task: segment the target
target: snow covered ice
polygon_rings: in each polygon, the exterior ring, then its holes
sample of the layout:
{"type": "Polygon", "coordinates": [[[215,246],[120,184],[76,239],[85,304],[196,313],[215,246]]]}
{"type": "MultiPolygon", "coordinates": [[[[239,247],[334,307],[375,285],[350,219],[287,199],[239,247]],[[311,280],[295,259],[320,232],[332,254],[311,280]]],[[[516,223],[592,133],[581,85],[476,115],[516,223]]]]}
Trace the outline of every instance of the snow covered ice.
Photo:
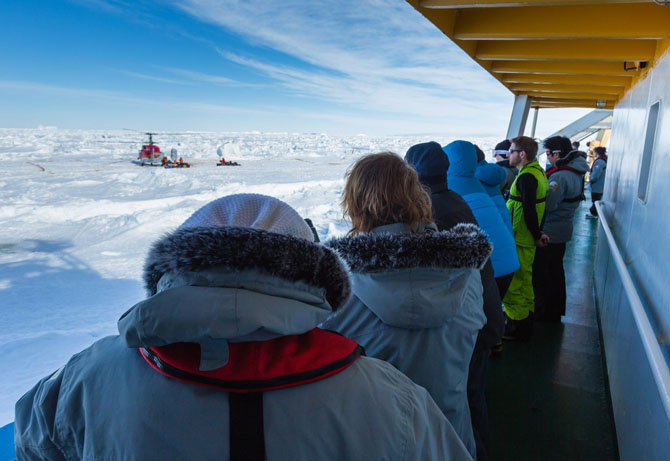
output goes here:
{"type": "MultiPolygon", "coordinates": [[[[175,147],[191,169],[141,167],[133,162],[145,137],[132,131],[94,131],[48,129],[0,129],[0,191],[3,201],[0,211],[0,426],[13,420],[14,402],[40,379],[64,365],[71,356],[105,335],[116,334],[116,319],[145,296],[141,278],[144,259],[149,246],[164,232],[173,230],[203,204],[222,196],[237,193],[259,193],[274,196],[290,204],[304,217],[311,217],[322,240],[344,234],[348,229],[339,205],[345,172],[354,160],[365,153],[389,150],[403,155],[412,144],[433,140],[446,144],[454,139],[437,136],[330,136],[323,134],[277,133],[189,133],[178,135],[155,135],[154,140],[164,153],[175,147]],[[239,142],[240,157],[225,159],[240,162],[242,167],[217,167],[217,148],[229,142],[239,142]]],[[[470,139],[487,152],[499,138],[470,139]]]]}

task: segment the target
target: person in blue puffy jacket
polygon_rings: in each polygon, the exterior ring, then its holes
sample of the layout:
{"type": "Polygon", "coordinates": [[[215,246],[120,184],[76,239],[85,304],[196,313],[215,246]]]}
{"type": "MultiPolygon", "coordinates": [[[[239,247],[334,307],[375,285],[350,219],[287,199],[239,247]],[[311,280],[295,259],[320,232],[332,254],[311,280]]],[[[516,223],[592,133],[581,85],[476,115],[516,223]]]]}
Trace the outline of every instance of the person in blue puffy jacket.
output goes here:
{"type": "Polygon", "coordinates": [[[505,295],[514,273],[520,266],[513,237],[490,196],[475,175],[478,163],[475,145],[467,141],[457,140],[442,148],[449,158],[449,168],[447,172],[447,178],[450,188],[461,196],[467,202],[480,226],[487,234],[493,245],[493,252],[491,256],[495,277],[499,287],[501,298],[505,295]]]}
{"type": "Polygon", "coordinates": [[[322,327],[334,330],[358,342],[370,356],[387,361],[429,392],[461,438],[471,455],[475,457],[476,449],[467,394],[469,366],[478,333],[485,323],[480,272],[489,257],[491,246],[484,233],[475,224],[459,224],[447,231],[439,232],[433,221],[430,197],[423,188],[416,172],[398,155],[388,152],[364,156],[357,161],[348,175],[342,199],[345,214],[351,221],[352,228],[347,236],[328,241],[326,245],[336,250],[347,262],[352,273],[353,296],[346,304],[323,323],[322,327]]]}
{"type": "Polygon", "coordinates": [[[485,154],[479,147],[475,145],[477,153],[478,162],[475,176],[480,182],[496,206],[503,222],[508,229],[511,235],[513,235],[511,217],[506,205],[506,202],[500,189],[501,185],[507,180],[507,174],[504,168],[496,164],[488,163],[485,159],[485,154]]]}
{"type": "Polygon", "coordinates": [[[278,199],[254,194],[240,194],[217,199],[197,211],[177,230],[160,238],[150,249],[143,276],[149,296],[126,312],[118,322],[120,335],[105,337],[71,358],[64,367],[43,379],[17,402],[15,418],[16,453],[19,460],[406,460],[433,459],[467,461],[473,459],[430,395],[388,363],[361,355],[361,348],[351,339],[315,327],[347,301],[351,291],[349,271],[334,251],[314,242],[313,232],[296,211],[278,199]]]}

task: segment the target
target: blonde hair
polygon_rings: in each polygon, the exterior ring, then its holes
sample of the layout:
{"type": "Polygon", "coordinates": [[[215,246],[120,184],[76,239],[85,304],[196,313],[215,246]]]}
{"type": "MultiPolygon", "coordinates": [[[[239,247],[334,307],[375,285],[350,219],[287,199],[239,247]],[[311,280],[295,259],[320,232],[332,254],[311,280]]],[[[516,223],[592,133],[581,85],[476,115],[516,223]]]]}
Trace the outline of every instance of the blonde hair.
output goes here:
{"type": "Polygon", "coordinates": [[[431,198],[421,185],[417,172],[399,156],[391,152],[382,152],[361,157],[347,173],[345,186],[341,203],[345,217],[349,217],[352,225],[351,234],[368,232],[378,226],[396,223],[404,223],[409,225],[413,231],[419,231],[422,225],[432,222],[431,198]]]}

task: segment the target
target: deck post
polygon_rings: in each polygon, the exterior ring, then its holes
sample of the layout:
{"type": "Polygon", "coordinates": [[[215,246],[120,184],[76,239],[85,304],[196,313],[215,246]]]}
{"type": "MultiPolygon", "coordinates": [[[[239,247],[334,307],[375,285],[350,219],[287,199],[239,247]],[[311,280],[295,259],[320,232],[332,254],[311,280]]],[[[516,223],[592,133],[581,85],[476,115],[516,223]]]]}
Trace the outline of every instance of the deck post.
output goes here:
{"type": "Polygon", "coordinates": [[[532,138],[536,137],[535,136],[536,129],[538,116],[539,111],[539,107],[535,107],[534,112],[532,126],[530,136],[532,138]]]}
{"type": "Polygon", "coordinates": [[[507,139],[511,139],[518,136],[523,135],[530,107],[531,101],[530,96],[523,94],[517,95],[516,94],[507,134],[507,139]]]}

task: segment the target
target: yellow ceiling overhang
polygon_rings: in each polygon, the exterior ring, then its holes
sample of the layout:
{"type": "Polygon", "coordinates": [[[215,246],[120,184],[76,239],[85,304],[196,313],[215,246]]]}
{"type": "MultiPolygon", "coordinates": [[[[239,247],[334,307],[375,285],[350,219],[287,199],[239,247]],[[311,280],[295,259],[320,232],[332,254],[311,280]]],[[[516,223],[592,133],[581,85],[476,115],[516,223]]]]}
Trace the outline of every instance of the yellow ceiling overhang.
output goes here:
{"type": "Polygon", "coordinates": [[[639,79],[643,77],[670,48],[670,6],[662,6],[651,0],[623,0],[619,1],[577,0],[560,1],[554,0],[406,0],[482,67],[515,94],[528,94],[531,98],[533,107],[575,107],[612,108],[639,79]]]}

